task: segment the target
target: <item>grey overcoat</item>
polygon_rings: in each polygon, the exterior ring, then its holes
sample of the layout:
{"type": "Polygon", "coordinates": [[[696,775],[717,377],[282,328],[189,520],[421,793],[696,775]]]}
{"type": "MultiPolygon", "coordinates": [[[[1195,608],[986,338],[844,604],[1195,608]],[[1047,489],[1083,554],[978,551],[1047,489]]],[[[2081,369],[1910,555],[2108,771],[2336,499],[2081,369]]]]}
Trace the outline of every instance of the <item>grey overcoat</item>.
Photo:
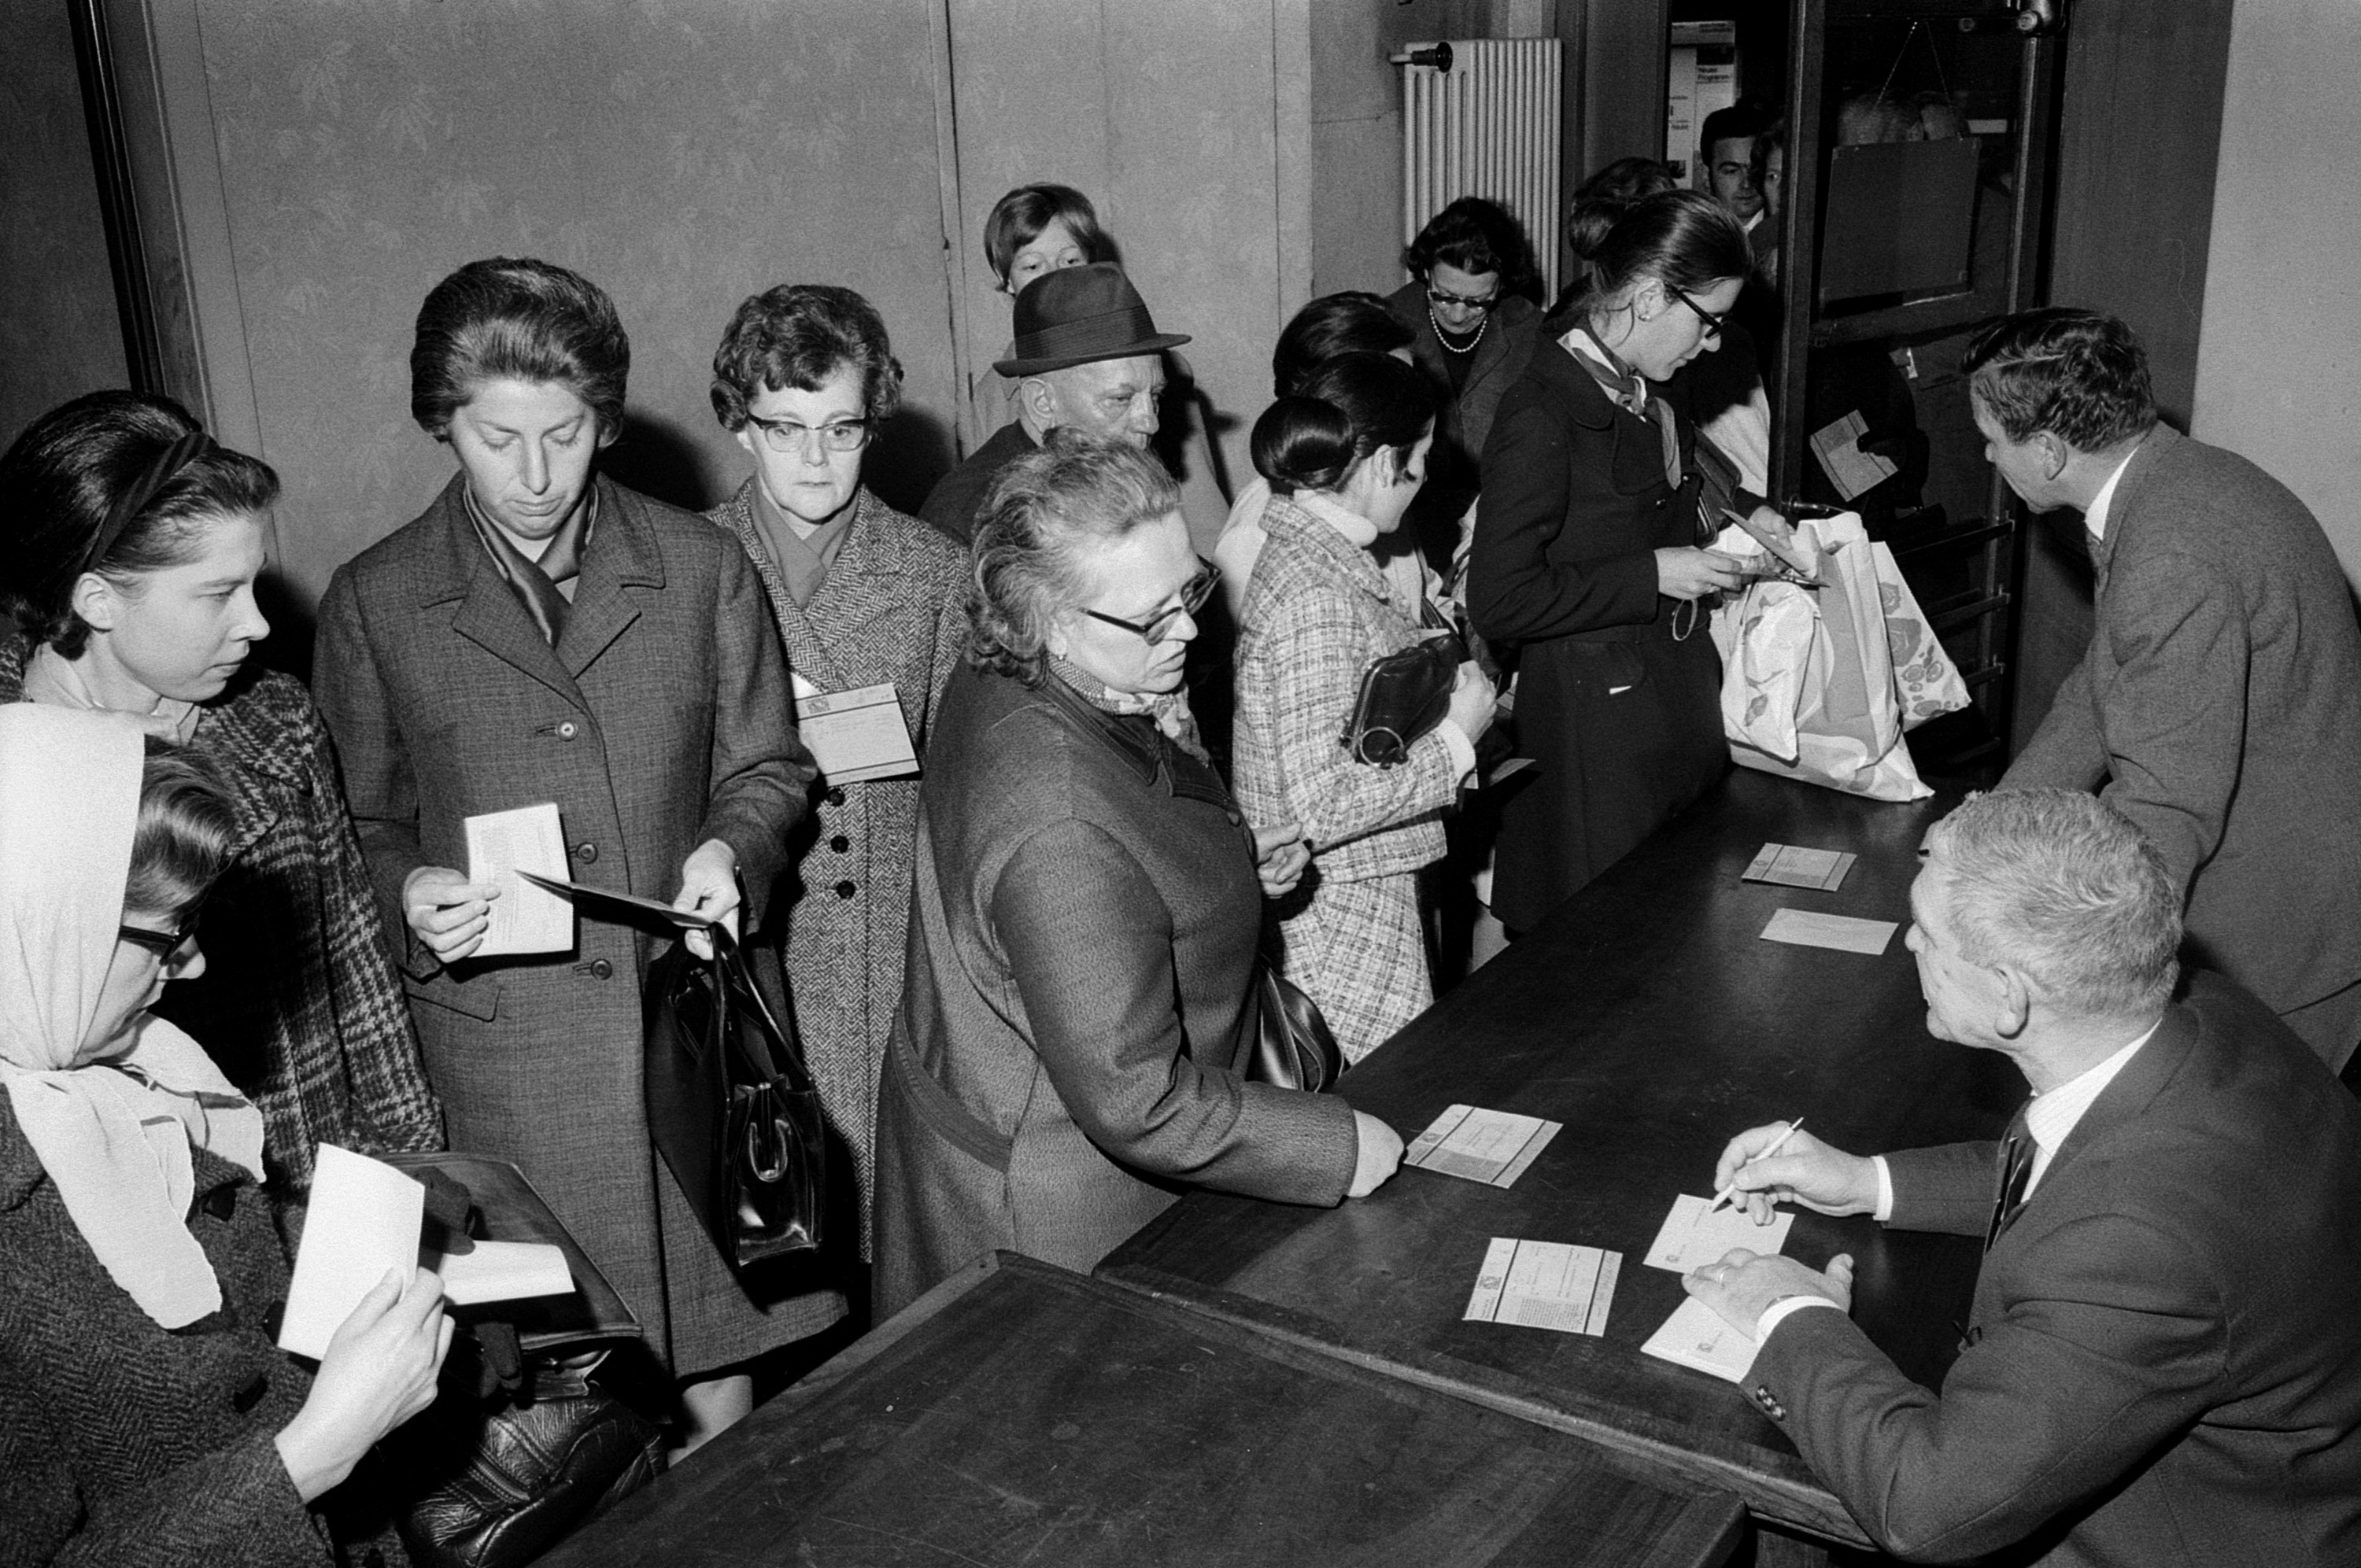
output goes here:
{"type": "Polygon", "coordinates": [[[599,478],[600,510],[563,638],[551,649],[493,565],[468,520],[457,476],[424,514],[337,570],[320,609],[315,693],[337,746],[346,792],[454,1148],[516,1160],[640,1317],[657,1356],[683,1376],[733,1363],[823,1326],[795,1308],[766,1317],[727,1269],[649,1142],[643,1102],[640,981],[654,941],[632,928],[582,916],[571,954],[441,966],[410,933],[400,908],[403,878],[421,864],[467,869],[464,818],[550,800],[559,805],[576,880],[669,902],[690,851],[717,837],[734,848],[756,924],[814,772],[790,722],[785,669],[757,579],[741,549],[702,520],[599,478]]]}

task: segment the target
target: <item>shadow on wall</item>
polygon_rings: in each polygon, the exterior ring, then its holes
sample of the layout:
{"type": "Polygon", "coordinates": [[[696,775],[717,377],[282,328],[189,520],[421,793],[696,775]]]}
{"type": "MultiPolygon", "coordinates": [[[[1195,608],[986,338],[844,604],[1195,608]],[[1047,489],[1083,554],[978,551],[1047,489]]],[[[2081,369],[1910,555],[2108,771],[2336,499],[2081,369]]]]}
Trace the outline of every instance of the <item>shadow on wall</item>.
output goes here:
{"type": "Polygon", "coordinates": [[[879,435],[863,460],[862,480],[878,498],[899,511],[915,516],[938,480],[956,463],[951,427],[936,413],[906,404],[879,435]]]}
{"type": "Polygon", "coordinates": [[[269,636],[254,647],[251,662],[263,667],[283,672],[309,685],[317,620],[311,601],[290,582],[282,570],[274,565],[261,576],[256,583],[256,603],[271,628],[269,636]]]}
{"type": "Polygon", "coordinates": [[[722,498],[708,494],[705,475],[708,461],[696,440],[675,422],[628,407],[619,438],[599,456],[598,469],[619,483],[640,493],[686,510],[701,510],[722,498]]]}

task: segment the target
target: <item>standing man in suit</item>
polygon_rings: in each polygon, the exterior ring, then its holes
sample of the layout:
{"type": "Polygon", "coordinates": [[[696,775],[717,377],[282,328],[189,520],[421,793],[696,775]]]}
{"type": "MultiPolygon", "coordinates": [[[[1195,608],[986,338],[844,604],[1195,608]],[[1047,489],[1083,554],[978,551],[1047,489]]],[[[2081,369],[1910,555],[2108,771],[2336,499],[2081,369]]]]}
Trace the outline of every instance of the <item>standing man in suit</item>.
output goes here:
{"type": "Polygon", "coordinates": [[[1964,364],[1989,458],[2033,511],[2081,511],[2097,576],[2093,640],[2001,787],[2054,784],[2103,792],[2156,846],[2184,900],[2191,964],[2221,970],[2260,997],[2336,1071],[2361,1037],[2361,640],[2347,584],[2316,520],[2291,492],[2242,457],[2182,437],[2158,422],[2144,351],[2123,323],[2095,313],[2051,307],[2006,317],[1972,339],[1964,364]]]}
{"type": "Polygon", "coordinates": [[[2002,1140],[1859,1158],[1798,1132],[1772,1157],[1754,1158],[1787,1130],[1776,1124],[1743,1132],[1724,1148],[1715,1179],[1737,1186],[1759,1223],[1778,1200],[1836,1214],[1872,1212],[1889,1225],[1988,1237],[1962,1349],[1938,1392],[1910,1382],[1848,1316],[1853,1269],[1844,1255],[1819,1272],[1795,1259],[1738,1251],[1688,1277],[1686,1287],[1759,1345],[1742,1386],[1884,1550],[1914,1560],[1953,1562],[2015,1548],[2007,1561],[2152,1568],[2350,1563],[2361,1560],[2361,1111],[2283,1025],[2235,983],[2202,974],[2177,1005],[2178,889],[2161,859],[2125,818],[2083,792],[2042,787],[1979,796],[1939,824],[1911,895],[1910,934],[1933,1035],[2011,1058],[2035,1094],[2002,1140]]]}
{"type": "Polygon", "coordinates": [[[741,1282],[652,1148],[644,1109],[641,986],[655,941],[642,930],[578,911],[571,951],[481,958],[495,889],[468,880],[466,822],[470,816],[555,802],[574,881],[668,903],[737,925],[742,885],[751,926],[780,869],[815,771],[791,724],[787,671],[755,571],[736,538],[595,473],[595,458],[621,426],[630,347],[611,301],[588,279],[541,260],[494,258],[465,266],[434,287],[421,310],[412,357],[413,417],[456,455],[457,471],[425,512],[337,570],[321,607],[315,684],[431,1078],[445,1103],[453,1148],[516,1161],[640,1318],[650,1351],[679,1381],[692,1445],[751,1409],[747,1360],[821,1326],[758,1276],[741,1282]]]}

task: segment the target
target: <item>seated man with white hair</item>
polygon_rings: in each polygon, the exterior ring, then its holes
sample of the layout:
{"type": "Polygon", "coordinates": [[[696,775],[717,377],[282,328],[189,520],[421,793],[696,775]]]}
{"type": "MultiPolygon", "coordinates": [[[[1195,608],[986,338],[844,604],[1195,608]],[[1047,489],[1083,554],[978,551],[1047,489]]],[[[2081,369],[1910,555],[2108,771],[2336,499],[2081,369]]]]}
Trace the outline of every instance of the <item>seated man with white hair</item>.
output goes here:
{"type": "Polygon", "coordinates": [[[1821,1272],[1791,1258],[1735,1251],[1687,1277],[1688,1288],[1759,1344],[1743,1387],[1883,1549],[1912,1561],[1956,1562],[2009,1549],[2007,1561],[2127,1566],[2361,1563],[2361,1108],[2270,1010],[2229,981],[2201,973],[2176,1003],[2179,892],[2157,853],[2124,817],[2083,793],[2046,787],[1974,798],[1938,826],[1913,894],[1910,936],[1934,1036],[2012,1058],[2034,1092],[2003,1140],[1860,1158],[1796,1133],[1773,1157],[1753,1159],[1786,1130],[1779,1124],[1741,1132],[1722,1152],[1716,1181],[1738,1186],[1759,1222],[1782,1200],[1836,1215],[1869,1212],[1895,1228],[1981,1234],[1987,1245],[1960,1353],[1938,1391],[1914,1384],[1849,1318],[1852,1261],[1840,1254],[1821,1272]]]}

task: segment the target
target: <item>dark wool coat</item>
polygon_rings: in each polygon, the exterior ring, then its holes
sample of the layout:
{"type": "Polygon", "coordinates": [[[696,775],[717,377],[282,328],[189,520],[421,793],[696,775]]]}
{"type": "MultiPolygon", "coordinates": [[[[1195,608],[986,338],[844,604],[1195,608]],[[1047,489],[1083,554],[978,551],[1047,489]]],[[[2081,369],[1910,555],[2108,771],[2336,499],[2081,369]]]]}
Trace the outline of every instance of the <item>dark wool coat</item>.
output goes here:
{"type": "MultiPolygon", "coordinates": [[[[1695,544],[1696,501],[1666,482],[1659,425],[1616,404],[1563,345],[1545,345],[1502,403],[1491,433],[1468,573],[1467,610],[1482,637],[1517,649],[1516,729],[1520,752],[1536,759],[1536,777],[1510,789],[1502,806],[1492,909],[1510,929],[1528,929],[1718,779],[1730,762],[1719,708],[1720,667],[1703,614],[1657,592],[1655,549],[1695,544]]],[[[1684,416],[1678,425],[1686,466],[1696,435],[1684,416]]]]}
{"type": "Polygon", "coordinates": [[[1000,471],[1019,457],[1039,448],[1018,421],[1011,419],[972,454],[939,479],[920,508],[919,517],[963,546],[972,541],[987,493],[1000,471]]]}
{"type": "Polygon", "coordinates": [[[465,817],[551,800],[559,805],[576,880],[669,902],[688,853],[711,838],[734,848],[750,903],[746,925],[757,925],[814,772],[793,729],[779,642],[745,552],[703,520],[599,479],[600,512],[562,640],[551,649],[494,565],[471,524],[457,476],[423,515],[338,569],[321,606],[315,680],[390,938],[402,948],[404,978],[430,1074],[445,1106],[453,1148],[518,1162],[641,1320],[652,1349],[683,1376],[733,1363],[826,1325],[789,1312],[766,1318],[724,1264],[649,1142],[643,1101],[641,980],[656,938],[582,915],[572,953],[443,966],[411,935],[400,907],[403,879],[420,865],[466,869],[465,817]]]}
{"type": "Polygon", "coordinates": [[[1490,313],[1482,336],[1466,356],[1470,362],[1459,390],[1454,394],[1449,378],[1454,353],[1445,349],[1433,323],[1423,282],[1412,280],[1387,298],[1388,310],[1413,334],[1411,351],[1415,364],[1428,378],[1441,402],[1424,483],[1405,521],[1433,565],[1447,565],[1458,543],[1458,523],[1479,488],[1481,458],[1501,400],[1522,376],[1541,342],[1541,310],[1521,296],[1505,295],[1490,313]]]}
{"type": "MultiPolygon", "coordinates": [[[[157,1011],[192,1036],[265,1117],[267,1170],[294,1191],[308,1187],[316,1145],[324,1141],[370,1153],[442,1148],[441,1114],[423,1071],[406,1005],[388,952],[366,866],[339,789],[327,731],[302,685],[286,674],[249,668],[205,711],[190,748],[217,765],[230,787],[236,825],[236,861],[206,900],[199,930],[207,972],[170,986],[157,1011]]],[[[16,637],[0,642],[0,704],[20,700],[29,642],[16,637]]]]}
{"type": "Polygon", "coordinates": [[[1246,1083],[1237,1075],[1262,905],[1248,827],[1210,766],[1175,747],[1147,717],[1104,714],[1052,676],[1039,688],[963,666],[948,687],[922,784],[907,989],[888,1054],[879,1113],[878,1316],[890,1314],[985,1250],[1003,1247],[1084,1272],[1191,1184],[1283,1201],[1330,1204],[1341,1201],[1356,1165],[1356,1124],[1344,1100],[1246,1083]]]}
{"type": "Polygon", "coordinates": [[[0,1094],[0,1565],[71,1563],[144,1568],[277,1568],[329,1563],[332,1552],[299,1497],[272,1439],[296,1415],[310,1389],[310,1376],[276,1350],[270,1328],[287,1290],[289,1273],[269,1210],[243,1172],[203,1150],[194,1151],[195,1204],[190,1224],[222,1287],[223,1309],[177,1332],[160,1328],[106,1273],[74,1223],[0,1094]]]}
{"type": "MultiPolygon", "coordinates": [[[[822,777],[814,806],[792,837],[793,879],[773,905],[772,926],[785,925],[785,960],[796,1025],[824,1109],[852,1157],[859,1183],[862,1254],[868,1254],[876,1091],[885,1044],[902,989],[918,792],[917,778],[870,780],[840,786],[822,777]]],[[[761,577],[784,641],[788,667],[825,693],[892,682],[921,757],[945,682],[960,662],[965,641],[968,556],[941,532],[885,505],[862,488],[834,562],[807,606],[797,608],[769,554],[753,517],[753,479],[706,516],[738,537],[761,577]]]]}

